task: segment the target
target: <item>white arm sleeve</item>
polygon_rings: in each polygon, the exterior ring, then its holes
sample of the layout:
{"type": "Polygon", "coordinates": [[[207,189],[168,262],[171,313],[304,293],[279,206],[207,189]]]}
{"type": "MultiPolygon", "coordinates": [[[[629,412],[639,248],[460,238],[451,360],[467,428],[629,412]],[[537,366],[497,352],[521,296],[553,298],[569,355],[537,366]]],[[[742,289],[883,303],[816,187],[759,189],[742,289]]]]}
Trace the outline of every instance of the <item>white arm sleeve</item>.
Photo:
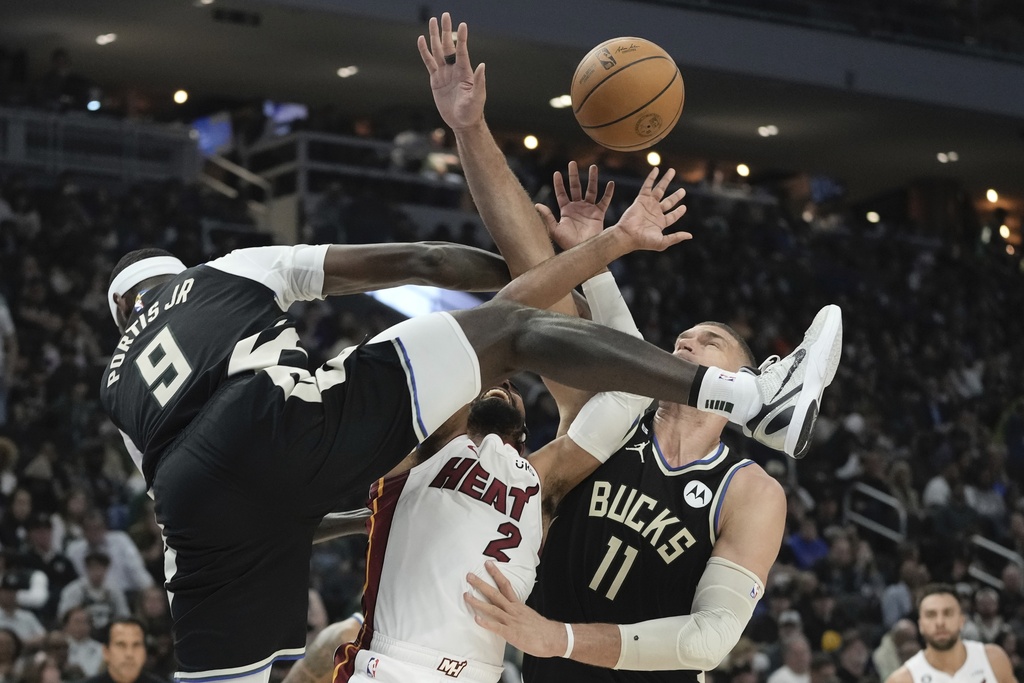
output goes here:
{"type": "Polygon", "coordinates": [[[645,621],[635,624],[619,626],[621,643],[620,657],[614,668],[641,671],[670,670],[691,670],[706,671],[715,669],[736,644],[752,615],[754,608],[764,591],[762,583],[756,575],[739,565],[719,557],[711,557],[708,562],[697,587],[690,614],[645,621]]]}
{"type": "MultiPolygon", "coordinates": [[[[650,398],[619,392],[603,392],[595,395],[585,404],[570,426],[567,434],[572,441],[603,463],[626,443],[633,432],[638,421],[651,402],[650,398]]],[[[611,273],[603,272],[583,283],[584,292],[590,306],[593,321],[623,332],[638,338],[642,338],[611,273]]]]}
{"type": "Polygon", "coordinates": [[[295,301],[308,301],[323,298],[324,263],[329,245],[298,245],[294,246],[271,246],[240,249],[205,264],[213,268],[259,282],[273,291],[282,310],[286,311],[295,301]]]}
{"type": "Polygon", "coordinates": [[[610,272],[603,272],[583,283],[583,292],[591,309],[591,313],[593,321],[642,339],[642,337],[624,300],[613,276],[610,272]]]}

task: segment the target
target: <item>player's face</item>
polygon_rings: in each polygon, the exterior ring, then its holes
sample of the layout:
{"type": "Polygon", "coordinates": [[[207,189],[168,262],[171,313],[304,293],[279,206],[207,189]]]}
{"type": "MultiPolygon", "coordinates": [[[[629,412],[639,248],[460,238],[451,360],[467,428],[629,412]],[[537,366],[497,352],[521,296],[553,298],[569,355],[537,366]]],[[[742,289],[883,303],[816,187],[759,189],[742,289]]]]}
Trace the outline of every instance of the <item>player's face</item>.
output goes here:
{"type": "Polygon", "coordinates": [[[737,342],[721,328],[715,326],[702,324],[689,329],[678,336],[672,354],[684,359],[707,366],[715,366],[731,372],[737,372],[744,363],[744,355],[737,342]]]}
{"type": "Polygon", "coordinates": [[[472,429],[477,429],[487,432],[506,434],[512,433],[523,425],[525,418],[525,408],[521,393],[510,381],[506,381],[499,385],[488,389],[470,404],[470,416],[468,421],[472,429]]]}
{"type": "Polygon", "coordinates": [[[965,618],[961,609],[959,601],[956,596],[946,593],[938,593],[927,596],[923,599],[920,606],[918,623],[921,636],[927,645],[936,650],[945,651],[950,649],[956,645],[960,638],[960,634],[965,622],[965,618]]]}

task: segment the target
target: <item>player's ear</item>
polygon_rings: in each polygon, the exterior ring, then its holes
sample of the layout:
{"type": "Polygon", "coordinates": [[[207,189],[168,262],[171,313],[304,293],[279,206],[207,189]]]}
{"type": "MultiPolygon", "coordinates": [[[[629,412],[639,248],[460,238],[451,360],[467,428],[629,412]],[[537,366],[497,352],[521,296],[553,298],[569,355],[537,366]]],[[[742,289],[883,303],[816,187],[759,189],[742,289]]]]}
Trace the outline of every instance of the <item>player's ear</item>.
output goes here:
{"type": "Polygon", "coordinates": [[[123,330],[124,326],[128,319],[132,306],[128,299],[120,294],[114,293],[112,296],[116,309],[120,314],[118,322],[118,326],[123,330]]]}

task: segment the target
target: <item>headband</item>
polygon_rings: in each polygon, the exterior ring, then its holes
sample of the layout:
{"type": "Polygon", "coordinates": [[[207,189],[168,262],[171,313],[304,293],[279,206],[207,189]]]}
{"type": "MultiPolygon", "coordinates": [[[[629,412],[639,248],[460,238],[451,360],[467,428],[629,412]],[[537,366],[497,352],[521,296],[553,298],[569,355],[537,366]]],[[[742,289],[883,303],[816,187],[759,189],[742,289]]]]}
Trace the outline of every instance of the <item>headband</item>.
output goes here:
{"type": "Polygon", "coordinates": [[[113,298],[114,294],[122,295],[136,285],[149,278],[161,275],[176,275],[184,271],[186,267],[178,258],[171,256],[157,256],[144,259],[130,265],[120,272],[114,279],[108,288],[107,299],[114,322],[118,323],[116,315],[117,310],[113,298]]]}

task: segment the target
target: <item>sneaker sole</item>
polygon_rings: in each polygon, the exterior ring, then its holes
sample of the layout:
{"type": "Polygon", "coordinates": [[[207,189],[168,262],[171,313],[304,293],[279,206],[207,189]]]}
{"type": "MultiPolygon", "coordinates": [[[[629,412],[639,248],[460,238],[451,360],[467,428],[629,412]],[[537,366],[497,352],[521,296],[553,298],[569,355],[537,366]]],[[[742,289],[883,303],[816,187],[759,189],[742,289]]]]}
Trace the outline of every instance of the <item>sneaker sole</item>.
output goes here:
{"type": "Polygon", "coordinates": [[[824,390],[833,381],[838,365],[842,348],[842,320],[841,309],[835,305],[828,305],[823,310],[825,317],[818,338],[807,350],[807,369],[800,394],[795,402],[793,411],[794,421],[790,426],[785,438],[784,449],[787,454],[796,459],[804,458],[809,448],[814,426],[819,410],[821,396],[824,390]]]}

